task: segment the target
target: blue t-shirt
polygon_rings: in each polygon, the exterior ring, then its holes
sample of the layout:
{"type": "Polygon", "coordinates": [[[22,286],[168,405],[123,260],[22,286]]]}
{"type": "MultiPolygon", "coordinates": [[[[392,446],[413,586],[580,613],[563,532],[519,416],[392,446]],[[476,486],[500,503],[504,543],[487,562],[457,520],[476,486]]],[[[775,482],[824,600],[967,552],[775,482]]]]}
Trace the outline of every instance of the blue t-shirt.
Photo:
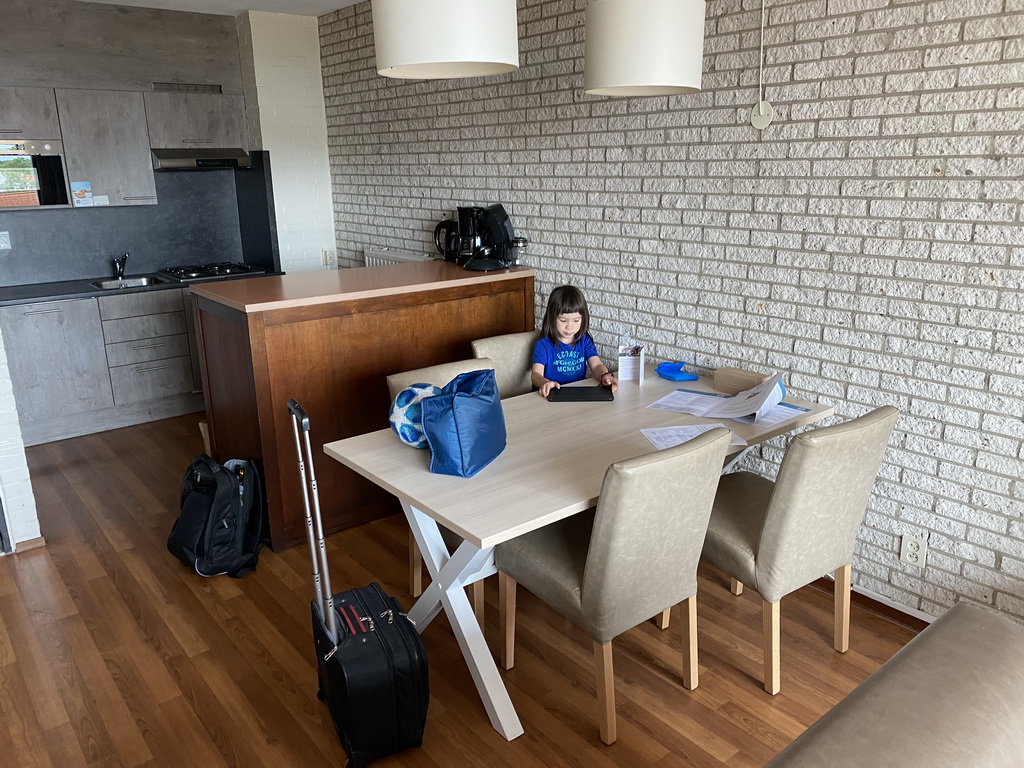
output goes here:
{"type": "Polygon", "coordinates": [[[586,376],[586,360],[598,354],[596,346],[589,334],[585,334],[576,344],[567,345],[559,341],[555,343],[545,336],[535,343],[532,364],[542,364],[544,368],[544,378],[562,384],[578,381],[586,376]]]}

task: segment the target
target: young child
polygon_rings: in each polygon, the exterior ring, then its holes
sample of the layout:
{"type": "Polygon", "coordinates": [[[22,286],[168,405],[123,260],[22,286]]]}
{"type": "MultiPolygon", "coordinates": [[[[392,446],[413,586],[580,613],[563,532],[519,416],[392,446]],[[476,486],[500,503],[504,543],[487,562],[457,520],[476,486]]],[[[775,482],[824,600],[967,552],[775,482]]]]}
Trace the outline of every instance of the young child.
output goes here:
{"type": "Polygon", "coordinates": [[[573,286],[565,285],[554,288],[549,299],[542,325],[542,337],[537,341],[533,351],[531,378],[533,385],[541,396],[546,398],[552,390],[563,384],[583,380],[588,363],[594,377],[601,385],[610,387],[614,393],[617,389],[617,381],[600,359],[595,345],[589,334],[589,312],[585,298],[580,290],[573,286]]]}

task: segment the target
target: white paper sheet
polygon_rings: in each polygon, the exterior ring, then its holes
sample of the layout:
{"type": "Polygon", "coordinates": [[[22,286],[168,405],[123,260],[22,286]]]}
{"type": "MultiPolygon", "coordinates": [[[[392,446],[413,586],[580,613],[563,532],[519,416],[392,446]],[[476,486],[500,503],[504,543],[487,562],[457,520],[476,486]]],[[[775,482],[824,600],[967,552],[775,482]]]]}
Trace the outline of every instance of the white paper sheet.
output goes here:
{"type": "Polygon", "coordinates": [[[759,425],[763,424],[762,417],[782,401],[787,393],[780,373],[767,381],[741,392],[730,398],[712,403],[701,415],[705,417],[734,418],[739,418],[753,415],[754,421],[759,425]]]}
{"type": "MultiPolygon", "coordinates": [[[[720,422],[716,424],[677,426],[669,427],[640,429],[641,433],[654,445],[657,450],[663,450],[686,442],[706,432],[719,427],[728,427],[720,422]]],[[[743,447],[747,445],[746,440],[731,432],[730,446],[736,446],[743,447]]]]}
{"type": "Polygon", "coordinates": [[[647,407],[654,409],[699,416],[714,402],[719,399],[726,399],[730,396],[718,393],[701,391],[683,388],[678,388],[647,407]]]}

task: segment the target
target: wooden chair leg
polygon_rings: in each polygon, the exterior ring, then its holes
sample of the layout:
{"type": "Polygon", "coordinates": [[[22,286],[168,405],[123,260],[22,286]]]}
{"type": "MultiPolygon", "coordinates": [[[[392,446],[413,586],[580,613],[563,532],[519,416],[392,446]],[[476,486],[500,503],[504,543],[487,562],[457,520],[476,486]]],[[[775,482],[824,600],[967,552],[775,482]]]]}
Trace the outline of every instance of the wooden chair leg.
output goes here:
{"type": "Polygon", "coordinates": [[[477,621],[482,629],[485,623],[485,593],[484,588],[485,584],[483,579],[473,582],[470,586],[470,598],[477,621]]]}
{"type": "Polygon", "coordinates": [[[413,598],[419,597],[422,593],[422,561],[421,554],[411,529],[408,536],[409,544],[409,563],[410,593],[413,598]]]}
{"type": "Polygon", "coordinates": [[[671,607],[661,612],[658,616],[654,617],[654,621],[658,628],[664,630],[668,628],[670,623],[671,607]]]}
{"type": "Polygon", "coordinates": [[[614,679],[612,657],[612,642],[602,643],[594,642],[594,646],[599,727],[601,740],[607,745],[613,744],[617,738],[614,689],[614,679]]]}
{"type": "Polygon", "coordinates": [[[740,582],[734,578],[731,578],[730,589],[733,594],[738,596],[743,594],[744,585],[740,582]]]}
{"type": "Polygon", "coordinates": [[[514,651],[516,604],[516,581],[505,573],[499,571],[499,604],[501,641],[500,660],[502,668],[508,670],[514,666],[514,651]]]}
{"type": "Polygon", "coordinates": [[[849,649],[850,610],[851,588],[851,565],[847,564],[835,570],[834,597],[834,647],[836,651],[844,653],[849,649]]]}
{"type": "Polygon", "coordinates": [[[777,694],[780,689],[780,602],[770,603],[763,600],[762,609],[763,624],[764,682],[765,691],[773,695],[777,694]]]}
{"type": "Polygon", "coordinates": [[[698,655],[697,632],[697,596],[694,595],[683,601],[682,620],[682,673],[684,689],[693,690],[698,686],[698,655]]]}

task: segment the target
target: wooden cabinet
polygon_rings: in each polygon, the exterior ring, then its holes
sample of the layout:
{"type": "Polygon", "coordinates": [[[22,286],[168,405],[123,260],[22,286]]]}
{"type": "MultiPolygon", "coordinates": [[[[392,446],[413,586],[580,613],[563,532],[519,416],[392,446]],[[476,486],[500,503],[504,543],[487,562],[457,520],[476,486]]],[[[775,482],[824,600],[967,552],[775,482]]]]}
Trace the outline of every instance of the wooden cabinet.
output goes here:
{"type": "Polygon", "coordinates": [[[54,89],[50,88],[8,87],[0,87],[0,140],[39,139],[50,139],[59,140],[61,136],[54,89]]]}
{"type": "Polygon", "coordinates": [[[196,93],[146,92],[145,100],[150,146],[154,148],[247,148],[244,100],[242,96],[196,93]]]}
{"type": "Polygon", "coordinates": [[[64,145],[68,177],[72,185],[72,203],[78,206],[74,193],[75,182],[90,182],[93,196],[106,197],[110,206],[156,204],[157,200],[146,119],[144,99],[142,92],[57,89],[56,96],[64,145]]]}
{"type": "MultiPolygon", "coordinates": [[[[276,550],[304,540],[306,530],[293,433],[286,405],[289,398],[296,398],[310,414],[315,445],[387,427],[390,399],[385,376],[402,371],[472,357],[472,340],[534,328],[534,271],[520,270],[498,273],[473,273],[441,260],[391,266],[362,268],[202,284],[190,288],[197,299],[203,385],[214,458],[254,458],[260,464],[267,503],[270,540],[276,550]]],[[[393,496],[316,450],[314,460],[326,528],[336,531],[399,510],[393,496]]]]}
{"type": "Polygon", "coordinates": [[[59,420],[75,414],[113,406],[113,400],[96,299],[86,299],[21,305],[0,308],[0,321],[19,417],[23,428],[34,423],[59,420]]]}
{"type": "Polygon", "coordinates": [[[183,293],[180,288],[159,291],[99,297],[99,305],[114,402],[118,407],[193,391],[193,372],[189,350],[183,293]]]}

